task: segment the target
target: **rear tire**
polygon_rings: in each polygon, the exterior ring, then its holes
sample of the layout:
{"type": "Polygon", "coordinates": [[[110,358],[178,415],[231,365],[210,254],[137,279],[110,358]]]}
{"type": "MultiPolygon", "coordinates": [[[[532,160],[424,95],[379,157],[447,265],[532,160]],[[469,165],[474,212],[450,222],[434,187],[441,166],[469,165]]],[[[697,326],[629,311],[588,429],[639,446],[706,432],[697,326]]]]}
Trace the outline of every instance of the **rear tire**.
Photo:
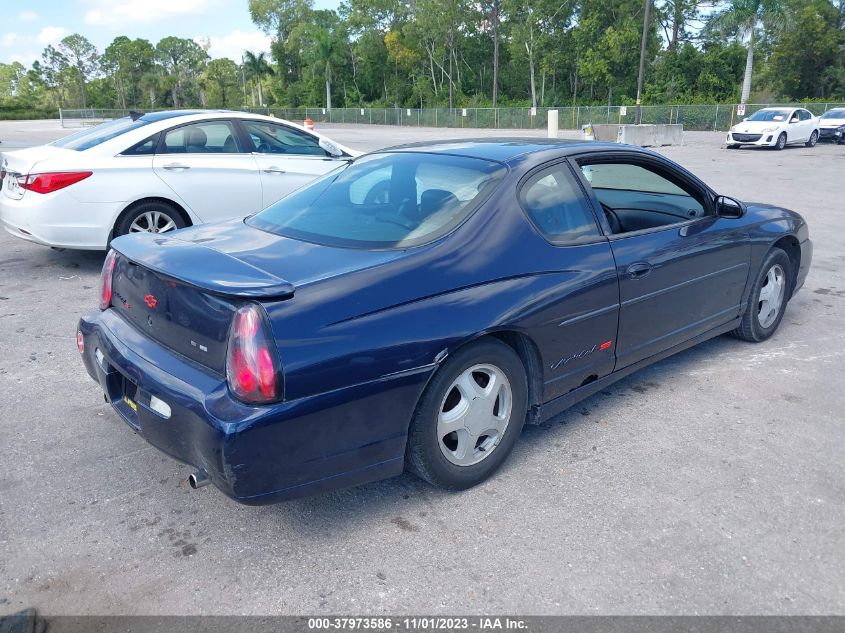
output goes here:
{"type": "Polygon", "coordinates": [[[140,232],[164,233],[186,227],[189,223],[177,207],[163,200],[146,200],[135,204],[127,208],[121,215],[115,225],[113,237],[117,237],[131,233],[140,232]]]}
{"type": "Polygon", "coordinates": [[[787,136],[785,132],[782,132],[779,136],[774,147],[774,149],[778,151],[783,150],[786,145],[787,140],[787,136]]]}
{"type": "Polygon", "coordinates": [[[810,148],[814,147],[817,143],[818,139],[818,133],[817,131],[813,131],[810,137],[806,143],[805,144],[806,147],[810,147],[810,148]]]}
{"type": "Polygon", "coordinates": [[[524,367],[519,357],[510,347],[495,339],[486,339],[463,347],[447,360],[434,376],[421,397],[410,426],[406,451],[406,464],[411,471],[434,486],[454,490],[466,489],[481,483],[500,467],[512,450],[521,432],[527,412],[527,380],[524,367]]]}
{"type": "Polygon", "coordinates": [[[761,342],[772,336],[777,329],[783,317],[792,286],[793,274],[792,263],[786,252],[779,248],[772,248],[764,259],[749,297],[739,327],[732,332],[735,337],[751,342],[761,342]]]}

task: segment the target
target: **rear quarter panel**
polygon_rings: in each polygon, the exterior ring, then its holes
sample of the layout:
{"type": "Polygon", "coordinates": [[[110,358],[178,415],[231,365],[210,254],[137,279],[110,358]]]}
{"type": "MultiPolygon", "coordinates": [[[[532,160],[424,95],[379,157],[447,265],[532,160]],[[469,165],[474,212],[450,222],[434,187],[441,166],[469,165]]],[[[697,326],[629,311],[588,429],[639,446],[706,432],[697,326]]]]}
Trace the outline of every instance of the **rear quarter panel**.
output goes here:
{"type": "MultiPolygon", "coordinates": [[[[558,327],[569,318],[584,315],[599,306],[611,308],[598,319],[615,335],[618,302],[618,291],[613,260],[606,240],[582,246],[554,247],[539,236],[522,213],[512,186],[509,192],[490,201],[456,232],[436,243],[406,252],[402,257],[388,264],[297,287],[293,298],[266,306],[284,365],[287,398],[294,399],[407,372],[433,372],[443,357],[479,335],[504,330],[523,333],[536,345],[546,374],[558,358],[555,352],[569,340],[575,352],[594,343],[587,333],[596,323],[587,319],[567,327],[558,327]]],[[[551,398],[578,379],[579,363],[571,364],[572,376],[562,371],[549,379],[546,397],[551,398]]],[[[583,371],[612,371],[612,349],[586,359],[583,371]],[[602,368],[588,370],[585,365],[597,363],[602,368]]]]}

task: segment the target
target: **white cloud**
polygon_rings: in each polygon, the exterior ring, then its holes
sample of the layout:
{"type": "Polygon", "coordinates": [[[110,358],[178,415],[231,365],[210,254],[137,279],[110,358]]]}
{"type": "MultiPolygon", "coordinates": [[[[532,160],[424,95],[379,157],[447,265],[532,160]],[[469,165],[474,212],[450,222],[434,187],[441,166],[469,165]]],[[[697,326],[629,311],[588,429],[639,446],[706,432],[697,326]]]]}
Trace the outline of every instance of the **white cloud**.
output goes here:
{"type": "Polygon", "coordinates": [[[104,26],[131,27],[134,23],[155,22],[169,18],[201,14],[215,4],[217,0],[147,0],[143,1],[135,0],[94,0],[93,8],[87,11],[84,18],[88,25],[104,26]]]}
{"type": "Polygon", "coordinates": [[[69,34],[69,31],[63,27],[51,26],[46,26],[40,31],[36,37],[36,40],[41,44],[45,46],[49,44],[56,44],[67,35],[69,34]]]}
{"type": "Polygon", "coordinates": [[[24,35],[14,32],[8,32],[0,34],[0,58],[4,58],[9,61],[17,61],[27,66],[40,57],[42,50],[48,45],[57,45],[69,32],[63,27],[47,26],[35,35],[24,35]]]}
{"type": "Polygon", "coordinates": [[[10,48],[18,46],[26,45],[30,39],[28,36],[24,36],[14,32],[8,32],[6,33],[0,34],[0,47],[5,48],[10,48]]]}
{"type": "Polygon", "coordinates": [[[213,58],[228,57],[239,64],[244,51],[248,50],[256,53],[270,51],[271,38],[260,31],[253,31],[247,32],[239,30],[235,30],[222,37],[209,37],[203,36],[194,38],[195,42],[204,47],[208,45],[208,53],[213,58]]]}
{"type": "Polygon", "coordinates": [[[32,22],[40,20],[40,15],[33,11],[26,10],[19,13],[17,17],[19,21],[24,22],[32,22]]]}

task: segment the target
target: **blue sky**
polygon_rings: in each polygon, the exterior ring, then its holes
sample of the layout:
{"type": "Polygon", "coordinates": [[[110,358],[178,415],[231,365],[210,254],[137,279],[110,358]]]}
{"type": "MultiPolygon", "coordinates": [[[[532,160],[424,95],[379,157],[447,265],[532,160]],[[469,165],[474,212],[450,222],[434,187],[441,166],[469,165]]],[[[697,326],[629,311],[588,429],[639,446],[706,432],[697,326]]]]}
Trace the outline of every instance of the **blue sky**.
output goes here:
{"type": "MultiPolygon", "coordinates": [[[[18,61],[28,67],[37,59],[47,44],[55,44],[65,36],[75,32],[85,35],[102,51],[117,35],[145,38],[155,43],[164,36],[173,35],[206,42],[210,45],[209,54],[213,57],[230,57],[238,62],[244,48],[255,51],[269,50],[269,38],[258,30],[250,19],[246,0],[36,0],[29,2],[4,3],[0,25],[0,62],[18,61]]],[[[315,8],[337,8],[340,0],[314,0],[315,8]]]]}

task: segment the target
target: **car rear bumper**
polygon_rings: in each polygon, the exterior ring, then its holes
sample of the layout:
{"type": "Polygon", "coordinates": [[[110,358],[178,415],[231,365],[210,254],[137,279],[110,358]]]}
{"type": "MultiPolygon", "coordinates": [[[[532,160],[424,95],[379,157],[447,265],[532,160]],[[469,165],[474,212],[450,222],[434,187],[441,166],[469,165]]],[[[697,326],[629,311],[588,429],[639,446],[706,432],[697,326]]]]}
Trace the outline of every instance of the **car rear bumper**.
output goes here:
{"type": "Polygon", "coordinates": [[[27,193],[21,200],[11,199],[0,192],[0,223],[7,232],[16,237],[47,246],[85,250],[103,250],[107,248],[109,237],[114,221],[122,207],[117,203],[80,203],[60,191],[52,194],[27,193]]]}
{"type": "Polygon", "coordinates": [[[757,134],[740,134],[728,132],[726,140],[726,144],[731,145],[745,145],[768,146],[773,146],[777,143],[778,133],[757,134]]]}
{"type": "Polygon", "coordinates": [[[403,471],[408,424],[419,396],[434,368],[425,368],[323,394],[263,407],[248,406],[230,397],[225,379],[152,342],[110,309],[81,319],[79,325],[86,346],[82,357],[88,373],[100,384],[108,400],[122,419],[151,444],[180,461],[205,470],[216,487],[239,502],[260,505],[396,476],[403,471]],[[152,396],[169,405],[171,414],[166,418],[152,408],[152,396]],[[131,404],[123,397],[131,390],[131,404]]]}

